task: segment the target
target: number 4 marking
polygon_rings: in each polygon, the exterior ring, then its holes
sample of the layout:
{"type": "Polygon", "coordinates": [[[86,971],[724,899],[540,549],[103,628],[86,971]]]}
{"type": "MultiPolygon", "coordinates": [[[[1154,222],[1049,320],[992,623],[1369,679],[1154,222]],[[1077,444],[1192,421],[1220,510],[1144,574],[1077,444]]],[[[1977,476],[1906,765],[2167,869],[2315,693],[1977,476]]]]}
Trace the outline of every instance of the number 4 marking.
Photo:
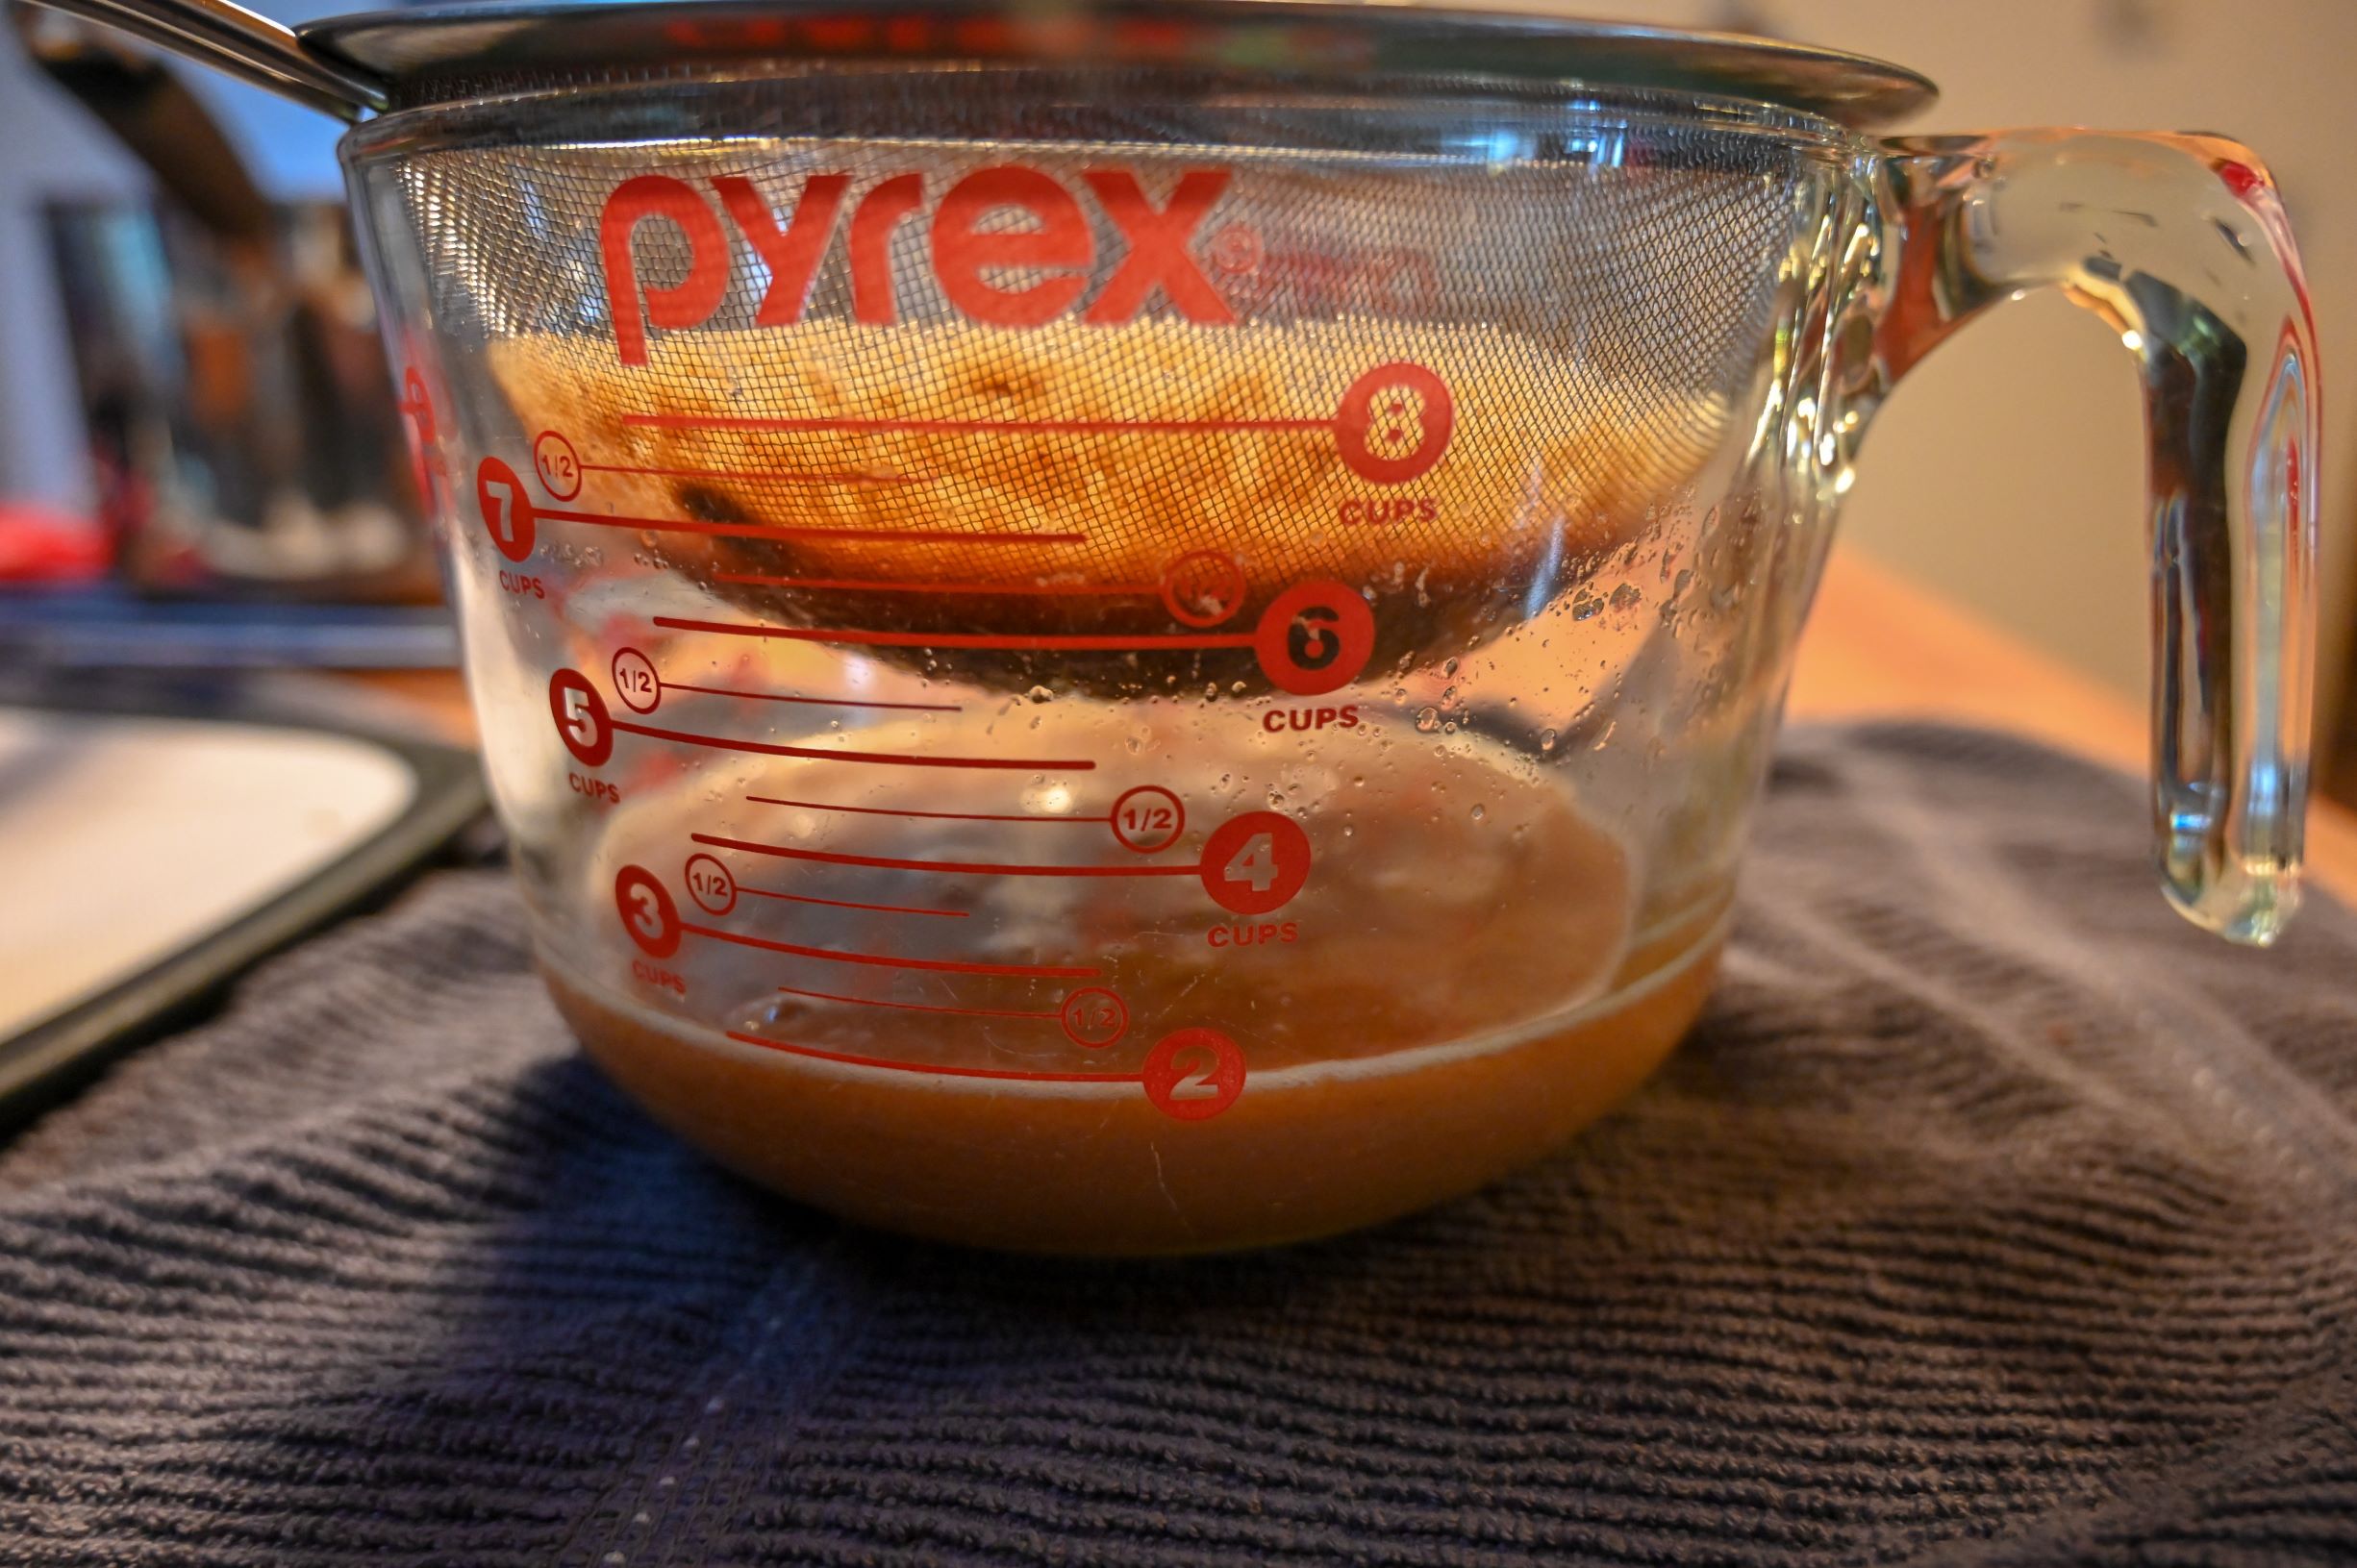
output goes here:
{"type": "Polygon", "coordinates": [[[1223,868],[1223,876],[1228,882],[1248,884],[1256,893],[1266,893],[1280,875],[1271,834],[1262,833],[1252,835],[1223,868]]]}

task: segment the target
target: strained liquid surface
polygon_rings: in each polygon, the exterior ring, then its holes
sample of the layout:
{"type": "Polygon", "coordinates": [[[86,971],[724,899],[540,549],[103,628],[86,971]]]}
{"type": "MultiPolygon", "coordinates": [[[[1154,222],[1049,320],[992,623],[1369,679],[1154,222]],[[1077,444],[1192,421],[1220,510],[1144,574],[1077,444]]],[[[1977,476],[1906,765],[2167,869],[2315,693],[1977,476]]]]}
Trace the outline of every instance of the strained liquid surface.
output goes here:
{"type": "Polygon", "coordinates": [[[607,976],[551,965],[560,996],[599,1059],[675,1128],[774,1186],[869,1219],[953,1237],[1055,1250],[1155,1251],[1273,1240],[1361,1222],[1477,1182],[1567,1134],[1647,1073],[1692,1018],[1718,937],[1715,902],[1644,933],[1630,930],[1636,870],[1620,841],[1587,817],[1563,783],[1495,741],[1434,736],[1371,713],[1308,752],[1232,707],[1017,702],[843,731],[836,744],[867,756],[922,742],[929,756],[1123,758],[1122,769],[940,770],[917,784],[857,762],[730,760],[618,810],[579,903],[610,909],[616,959],[607,976]],[[1074,1189],[1042,1205],[1039,1182],[1074,1189]]]}

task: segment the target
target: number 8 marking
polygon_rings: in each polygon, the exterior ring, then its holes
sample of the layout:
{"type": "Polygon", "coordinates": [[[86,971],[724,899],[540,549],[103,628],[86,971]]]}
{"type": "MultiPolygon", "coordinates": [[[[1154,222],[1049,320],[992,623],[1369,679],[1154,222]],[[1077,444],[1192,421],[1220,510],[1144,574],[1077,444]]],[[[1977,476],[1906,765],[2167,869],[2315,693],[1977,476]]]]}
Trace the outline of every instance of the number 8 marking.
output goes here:
{"type": "Polygon", "coordinates": [[[1401,485],[1427,474],[1444,456],[1454,431],[1453,396],[1441,377],[1421,365],[1399,361],[1374,368],[1353,382],[1344,392],[1335,419],[1338,452],[1344,464],[1362,478],[1383,485],[1401,485]]]}

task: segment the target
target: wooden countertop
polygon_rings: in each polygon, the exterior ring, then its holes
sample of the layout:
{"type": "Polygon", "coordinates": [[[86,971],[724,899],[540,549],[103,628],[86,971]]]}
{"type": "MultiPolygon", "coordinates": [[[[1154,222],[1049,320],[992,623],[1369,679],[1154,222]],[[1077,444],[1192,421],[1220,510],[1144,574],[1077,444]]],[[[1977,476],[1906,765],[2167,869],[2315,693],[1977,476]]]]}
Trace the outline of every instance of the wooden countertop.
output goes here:
{"type": "MultiPolygon", "coordinates": [[[[2146,765],[2146,717],[2139,706],[1935,593],[1848,550],[1836,548],[1800,649],[1788,711],[1795,718],[1924,717],[2009,730],[2139,774],[2146,765]]],[[[362,677],[378,694],[414,711],[428,728],[453,738],[472,736],[472,723],[455,679],[439,671],[362,677]]],[[[2319,800],[2311,809],[2309,845],[2312,878],[2343,898],[2357,901],[2357,817],[2319,800]]]]}
{"type": "MultiPolygon", "coordinates": [[[[2148,719],[2143,708],[1924,587],[1849,550],[1835,550],[1798,654],[1787,712],[1796,718],[1925,717],[2006,730],[2141,774],[2147,766],[2148,719]]],[[[2309,878],[2344,900],[2357,901],[2357,817],[2319,799],[2309,809],[2309,878]]]]}

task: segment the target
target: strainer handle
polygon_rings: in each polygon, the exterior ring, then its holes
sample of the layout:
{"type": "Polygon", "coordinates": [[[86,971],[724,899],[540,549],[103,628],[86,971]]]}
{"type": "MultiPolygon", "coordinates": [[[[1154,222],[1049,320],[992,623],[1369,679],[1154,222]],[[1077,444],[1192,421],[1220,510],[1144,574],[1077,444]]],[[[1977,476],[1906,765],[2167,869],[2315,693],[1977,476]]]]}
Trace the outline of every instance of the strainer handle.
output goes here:
{"type": "Polygon", "coordinates": [[[2319,413],[2315,328],[2297,254],[2272,180],[2249,149],[2210,136],[2028,131],[1892,142],[1879,165],[1882,251],[1872,303],[1874,378],[1885,387],[1985,305],[2052,286],[2112,324],[2140,363],[2147,426],[2153,642],[2152,822],[2158,869],[2168,897],[2194,922],[2238,941],[2266,944],[2296,908],[2308,777],[2319,413]]]}
{"type": "Polygon", "coordinates": [[[317,53],[285,26],[226,0],[32,0],[37,4],[121,31],[188,59],[212,66],[308,107],[351,121],[365,112],[384,109],[388,101],[384,84],[368,73],[317,53]]]}

